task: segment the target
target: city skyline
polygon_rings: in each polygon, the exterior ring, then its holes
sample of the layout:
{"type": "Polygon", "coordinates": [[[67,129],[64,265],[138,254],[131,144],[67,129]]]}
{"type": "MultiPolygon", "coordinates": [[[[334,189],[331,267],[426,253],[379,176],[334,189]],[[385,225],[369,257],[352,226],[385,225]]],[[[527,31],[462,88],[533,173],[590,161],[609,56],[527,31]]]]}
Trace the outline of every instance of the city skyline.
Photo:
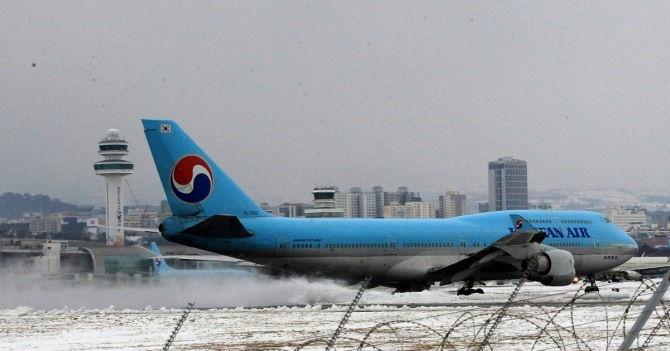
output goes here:
{"type": "MultiPolygon", "coordinates": [[[[529,204],[533,207],[548,205],[555,209],[562,209],[566,203],[569,209],[601,211],[620,207],[631,208],[643,207],[653,211],[670,211],[670,193],[651,193],[647,192],[637,193],[621,190],[590,189],[566,190],[555,189],[541,190],[529,189],[529,204]]],[[[459,194],[467,197],[467,208],[470,213],[488,211],[488,195],[486,191],[469,192],[457,191],[449,189],[426,196],[426,192],[410,192],[421,196],[422,201],[429,202],[439,206],[441,196],[452,194],[459,194]],[[482,204],[486,206],[484,210],[478,207],[482,204]]],[[[124,210],[139,208],[140,209],[149,208],[157,210],[162,208],[166,200],[162,199],[155,203],[147,202],[136,203],[129,199],[124,206],[124,210]]],[[[97,205],[93,204],[72,204],[46,194],[27,194],[33,196],[45,196],[56,202],[62,202],[68,205],[75,205],[81,209],[104,211],[104,204],[97,205]]],[[[282,199],[276,202],[266,202],[258,201],[258,205],[266,205],[273,207],[288,204],[313,205],[315,200],[311,197],[303,201],[298,201],[282,199]]],[[[385,193],[393,193],[399,188],[407,188],[402,186],[398,187],[383,188],[385,193]]],[[[25,195],[21,193],[7,192],[10,194],[25,195]]],[[[370,192],[369,189],[362,189],[363,192],[370,192]]],[[[42,214],[48,214],[53,212],[46,211],[42,214]]],[[[339,191],[344,194],[348,191],[339,191]]],[[[310,188],[310,193],[314,189],[310,188]]]]}
{"type": "Polygon", "coordinates": [[[96,144],[113,127],[129,142],[129,160],[135,163],[134,174],[127,177],[139,202],[156,203],[164,196],[140,125],[140,118],[169,118],[178,121],[257,202],[308,201],[311,188],[334,183],[344,186],[403,185],[426,194],[455,189],[467,193],[487,187],[486,162],[508,154],[528,161],[529,189],[668,189],[670,166],[664,159],[670,120],[665,116],[670,106],[665,87],[670,47],[662,44],[670,34],[669,3],[658,1],[639,3],[588,2],[532,3],[445,2],[393,3],[291,3],[221,2],[196,5],[176,2],[164,7],[150,1],[133,7],[109,2],[39,3],[9,1],[0,3],[0,35],[5,40],[0,59],[0,135],[1,149],[0,192],[40,193],[75,204],[104,204],[104,180],[94,176],[90,164],[98,160],[96,144]]]}

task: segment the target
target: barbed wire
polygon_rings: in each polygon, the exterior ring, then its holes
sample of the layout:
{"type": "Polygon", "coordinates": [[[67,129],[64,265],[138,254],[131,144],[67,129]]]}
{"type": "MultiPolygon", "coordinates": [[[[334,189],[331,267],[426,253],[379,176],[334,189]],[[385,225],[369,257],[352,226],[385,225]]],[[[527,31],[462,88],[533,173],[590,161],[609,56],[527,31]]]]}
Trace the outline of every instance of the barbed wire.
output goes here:
{"type": "MultiPolygon", "coordinates": [[[[297,350],[315,350],[330,346],[334,350],[416,350],[504,350],[514,347],[518,348],[522,341],[525,349],[536,351],[561,350],[614,350],[628,334],[631,325],[641,313],[642,304],[657,288],[658,284],[651,280],[643,280],[629,298],[615,301],[599,293],[584,293],[585,283],[573,293],[560,292],[516,299],[514,294],[521,288],[520,283],[506,301],[498,305],[487,303],[485,307],[473,305],[459,306],[452,311],[438,311],[410,319],[399,319],[380,321],[372,326],[348,328],[342,322],[336,344],[332,344],[333,338],[325,333],[286,344],[281,348],[293,347],[297,350]],[[565,302],[558,302],[554,299],[548,304],[546,298],[566,296],[565,302]],[[581,319],[586,307],[593,318],[581,319]]],[[[668,346],[659,341],[654,345],[654,340],[670,335],[670,313],[666,302],[662,300],[655,308],[655,313],[649,324],[638,336],[635,348],[649,350],[654,348],[663,349],[668,346]]],[[[186,309],[170,341],[173,341],[190,308],[186,309]]],[[[355,318],[356,312],[348,317],[355,318]]]]}
{"type": "MultiPolygon", "coordinates": [[[[518,339],[532,340],[529,350],[601,350],[604,342],[606,351],[612,349],[626,334],[626,326],[628,322],[635,319],[640,312],[631,309],[654,291],[657,284],[650,280],[644,280],[626,304],[622,313],[610,311],[612,302],[598,293],[584,293],[585,282],[565,304],[550,308],[532,300],[548,297],[546,295],[511,302],[508,309],[501,308],[492,313],[473,307],[465,311],[442,313],[410,320],[396,320],[381,322],[367,329],[355,329],[347,330],[348,334],[363,334],[361,339],[349,336],[345,339],[359,346],[340,344],[340,350],[386,350],[421,345],[421,349],[428,349],[430,340],[435,339],[432,347],[436,350],[463,350],[472,348],[494,350],[503,350],[511,343],[518,339]],[[602,318],[582,323],[576,320],[577,311],[581,308],[599,308],[603,309],[602,318]],[[486,328],[493,326],[493,320],[517,331],[523,327],[527,328],[527,334],[510,338],[503,327],[498,328],[501,332],[489,334],[486,328]],[[461,313],[451,325],[442,330],[421,322],[421,320],[434,320],[442,317],[461,313]],[[486,334],[493,338],[489,341],[480,338],[486,334]],[[563,324],[564,319],[568,321],[567,325],[563,324]]],[[[651,341],[662,331],[670,335],[670,315],[664,301],[656,309],[657,323],[643,335],[639,336],[638,345],[643,340],[642,348],[648,349],[651,341]]]]}

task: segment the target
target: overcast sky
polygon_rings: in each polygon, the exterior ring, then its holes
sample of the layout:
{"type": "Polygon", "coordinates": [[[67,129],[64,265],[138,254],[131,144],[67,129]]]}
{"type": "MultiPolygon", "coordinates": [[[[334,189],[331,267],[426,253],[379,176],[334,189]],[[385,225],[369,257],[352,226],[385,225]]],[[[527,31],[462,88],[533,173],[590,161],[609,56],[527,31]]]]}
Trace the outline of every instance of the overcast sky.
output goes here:
{"type": "Polygon", "coordinates": [[[136,162],[135,173],[127,177],[140,203],[156,203],[164,196],[142,130],[140,118],[175,119],[256,201],[310,201],[313,186],[338,185],[343,191],[357,185],[368,191],[375,184],[391,191],[402,185],[420,192],[487,188],[487,162],[507,155],[528,161],[529,188],[670,188],[668,149],[670,128],[670,1],[617,2],[541,2],[443,1],[427,2],[175,1],[81,1],[59,2],[1,1],[0,6],[0,192],[40,193],[78,204],[104,204],[104,178],[94,175],[93,163],[102,159],[96,146],[110,128],[117,128],[130,144],[129,160],[136,162]]]}

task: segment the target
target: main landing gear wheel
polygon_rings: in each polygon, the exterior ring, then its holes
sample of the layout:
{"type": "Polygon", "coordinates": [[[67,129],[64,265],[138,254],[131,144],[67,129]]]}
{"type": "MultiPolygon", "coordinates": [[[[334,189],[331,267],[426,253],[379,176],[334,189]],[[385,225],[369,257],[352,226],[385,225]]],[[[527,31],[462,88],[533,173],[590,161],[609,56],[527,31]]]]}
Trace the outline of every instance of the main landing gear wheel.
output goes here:
{"type": "Polygon", "coordinates": [[[467,280],[469,281],[466,281],[464,286],[457,291],[457,295],[465,295],[467,296],[475,293],[482,294],[484,293],[482,289],[481,288],[473,289],[474,281],[467,280]]]}
{"type": "Polygon", "coordinates": [[[590,282],[590,286],[587,286],[585,289],[585,293],[589,293],[594,292],[598,293],[599,292],[599,288],[596,285],[596,283],[595,274],[591,274],[587,276],[588,281],[590,282]]]}

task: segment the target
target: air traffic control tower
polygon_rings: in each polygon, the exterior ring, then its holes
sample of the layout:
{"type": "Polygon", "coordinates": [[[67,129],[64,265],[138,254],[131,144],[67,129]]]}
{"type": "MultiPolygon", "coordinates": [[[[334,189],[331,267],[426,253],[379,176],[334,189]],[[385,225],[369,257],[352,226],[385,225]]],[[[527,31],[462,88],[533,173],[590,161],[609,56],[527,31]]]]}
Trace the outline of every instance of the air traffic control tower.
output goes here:
{"type": "Polygon", "coordinates": [[[133,173],[134,163],[123,159],[128,153],[128,143],[123,139],[119,137],[119,131],[116,129],[111,129],[107,131],[107,136],[99,142],[99,154],[104,156],[104,160],[94,163],[94,169],[96,174],[104,177],[106,181],[106,216],[107,234],[107,245],[124,245],[123,214],[124,205],[122,183],[122,177],[133,173]]]}

